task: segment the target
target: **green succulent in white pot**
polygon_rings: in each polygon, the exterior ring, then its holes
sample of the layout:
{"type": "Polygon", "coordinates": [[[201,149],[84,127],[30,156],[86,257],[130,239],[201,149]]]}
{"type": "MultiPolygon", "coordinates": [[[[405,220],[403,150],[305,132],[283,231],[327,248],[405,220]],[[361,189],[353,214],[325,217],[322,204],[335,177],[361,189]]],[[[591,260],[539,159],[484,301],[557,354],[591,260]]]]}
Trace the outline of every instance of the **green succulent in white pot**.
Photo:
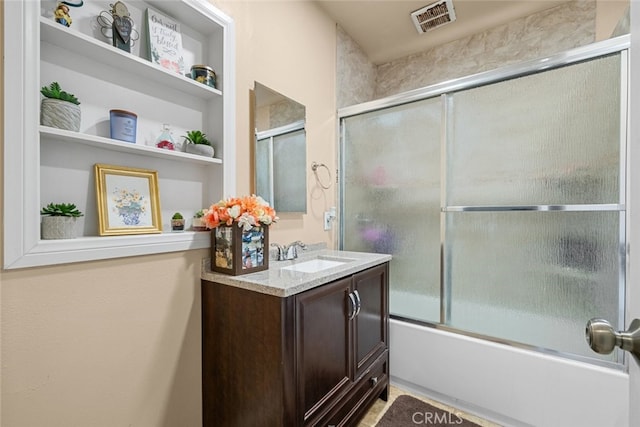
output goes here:
{"type": "Polygon", "coordinates": [[[58,204],[50,203],[47,206],[43,207],[40,213],[42,215],[41,232],[41,238],[46,240],[49,239],[72,239],[76,237],[76,230],[78,218],[83,216],[83,213],[77,209],[76,205],[71,203],[62,203],[58,204]]]}
{"type": "Polygon", "coordinates": [[[184,231],[185,220],[183,216],[180,212],[177,212],[172,215],[171,222],[172,231],[184,231]]]}
{"type": "Polygon", "coordinates": [[[40,92],[44,97],[41,102],[40,121],[41,125],[79,132],[81,120],[81,112],[78,99],[74,95],[62,90],[58,82],[53,82],[48,86],[43,86],[40,92]]]}
{"type": "Polygon", "coordinates": [[[193,218],[192,223],[192,229],[195,231],[208,231],[206,224],[204,220],[204,216],[207,211],[207,209],[201,209],[197,211],[196,211],[193,218]]]}
{"type": "Polygon", "coordinates": [[[211,145],[211,143],[206,136],[206,134],[199,130],[191,130],[183,137],[185,142],[185,150],[187,153],[201,155],[207,157],[213,157],[214,153],[214,149],[211,145]]]}

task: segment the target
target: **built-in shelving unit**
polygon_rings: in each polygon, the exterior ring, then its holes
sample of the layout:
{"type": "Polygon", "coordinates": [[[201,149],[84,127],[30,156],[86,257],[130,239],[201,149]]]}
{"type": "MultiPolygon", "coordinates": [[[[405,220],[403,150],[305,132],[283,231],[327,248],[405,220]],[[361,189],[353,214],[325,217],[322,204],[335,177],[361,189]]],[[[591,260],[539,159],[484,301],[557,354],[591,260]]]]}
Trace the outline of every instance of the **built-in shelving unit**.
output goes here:
{"type": "Polygon", "coordinates": [[[234,79],[235,47],[233,21],[205,0],[155,0],[126,2],[139,37],[129,52],[112,47],[108,31],[102,31],[95,18],[110,5],[90,2],[71,10],[73,21],[71,27],[60,25],[52,17],[57,2],[49,0],[5,3],[4,24],[5,61],[4,65],[5,109],[4,158],[4,269],[17,268],[122,257],[203,248],[210,246],[209,233],[193,232],[171,233],[169,224],[172,213],[178,211],[187,218],[200,209],[235,191],[235,84],[234,79]],[[99,236],[93,165],[98,163],[157,170],[163,233],[143,235],[99,236]],[[212,88],[148,61],[145,10],[151,7],[180,23],[186,75],[193,64],[207,64],[217,72],[217,88],[212,88]],[[54,81],[59,82],[63,90],[74,93],[81,102],[82,120],[80,131],[76,132],[43,126],[39,124],[40,88],[54,81]],[[85,214],[81,221],[78,238],[69,240],[40,240],[40,208],[50,202],[74,202],[85,214]],[[213,141],[215,156],[210,158],[155,147],[155,141],[165,123],[170,124],[177,144],[188,130],[201,129],[213,141]],[[138,115],[136,143],[111,139],[109,133],[109,109],[122,109],[134,112],[138,115]]]}

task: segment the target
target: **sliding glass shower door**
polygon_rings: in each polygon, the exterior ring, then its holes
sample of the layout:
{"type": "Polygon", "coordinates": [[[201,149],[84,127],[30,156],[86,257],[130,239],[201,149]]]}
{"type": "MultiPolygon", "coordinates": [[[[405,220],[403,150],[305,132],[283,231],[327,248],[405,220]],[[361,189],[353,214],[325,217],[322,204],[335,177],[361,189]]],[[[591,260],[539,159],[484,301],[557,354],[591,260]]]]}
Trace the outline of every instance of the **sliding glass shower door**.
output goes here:
{"type": "Polygon", "coordinates": [[[440,321],[440,232],[441,152],[440,131],[442,119],[442,104],[438,97],[348,118],[343,123],[344,140],[343,153],[342,221],[343,235],[342,242],[344,249],[351,250],[390,253],[394,255],[390,278],[391,284],[390,312],[421,320],[440,321]]]}
{"type": "Polygon", "coordinates": [[[620,353],[604,356],[593,353],[584,341],[584,324],[593,316],[623,321],[625,254],[625,191],[624,187],[626,119],[625,54],[618,53],[482,84],[476,83],[449,92],[445,90],[426,99],[347,116],[342,119],[341,247],[345,249],[392,253],[390,309],[393,316],[449,327],[461,332],[587,358],[618,362],[620,353]]]}

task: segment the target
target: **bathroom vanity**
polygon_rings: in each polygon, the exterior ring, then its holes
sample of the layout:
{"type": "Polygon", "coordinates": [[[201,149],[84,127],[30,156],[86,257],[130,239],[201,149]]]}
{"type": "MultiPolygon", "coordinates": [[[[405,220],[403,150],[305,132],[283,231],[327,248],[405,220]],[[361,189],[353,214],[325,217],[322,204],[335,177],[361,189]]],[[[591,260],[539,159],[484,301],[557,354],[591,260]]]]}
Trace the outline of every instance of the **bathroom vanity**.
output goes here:
{"type": "Polygon", "coordinates": [[[305,253],[301,258],[290,261],[272,261],[269,270],[241,276],[227,276],[211,272],[208,260],[203,261],[202,278],[202,348],[203,426],[305,426],[354,425],[378,397],[387,398],[389,382],[388,319],[388,293],[389,255],[326,250],[305,253]]]}

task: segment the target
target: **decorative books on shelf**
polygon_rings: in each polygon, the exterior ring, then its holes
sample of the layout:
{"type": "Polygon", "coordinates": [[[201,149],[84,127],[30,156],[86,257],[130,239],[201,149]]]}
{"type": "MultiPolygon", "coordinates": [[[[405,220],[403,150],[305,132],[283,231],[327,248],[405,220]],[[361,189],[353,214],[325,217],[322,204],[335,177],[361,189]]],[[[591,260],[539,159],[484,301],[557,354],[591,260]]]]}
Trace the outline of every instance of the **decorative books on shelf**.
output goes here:
{"type": "Polygon", "coordinates": [[[148,47],[150,54],[150,61],[160,65],[166,69],[174,71],[180,75],[184,75],[184,61],[182,51],[182,41],[180,29],[180,24],[174,20],[150,8],[146,8],[147,24],[147,35],[148,47]]]}

